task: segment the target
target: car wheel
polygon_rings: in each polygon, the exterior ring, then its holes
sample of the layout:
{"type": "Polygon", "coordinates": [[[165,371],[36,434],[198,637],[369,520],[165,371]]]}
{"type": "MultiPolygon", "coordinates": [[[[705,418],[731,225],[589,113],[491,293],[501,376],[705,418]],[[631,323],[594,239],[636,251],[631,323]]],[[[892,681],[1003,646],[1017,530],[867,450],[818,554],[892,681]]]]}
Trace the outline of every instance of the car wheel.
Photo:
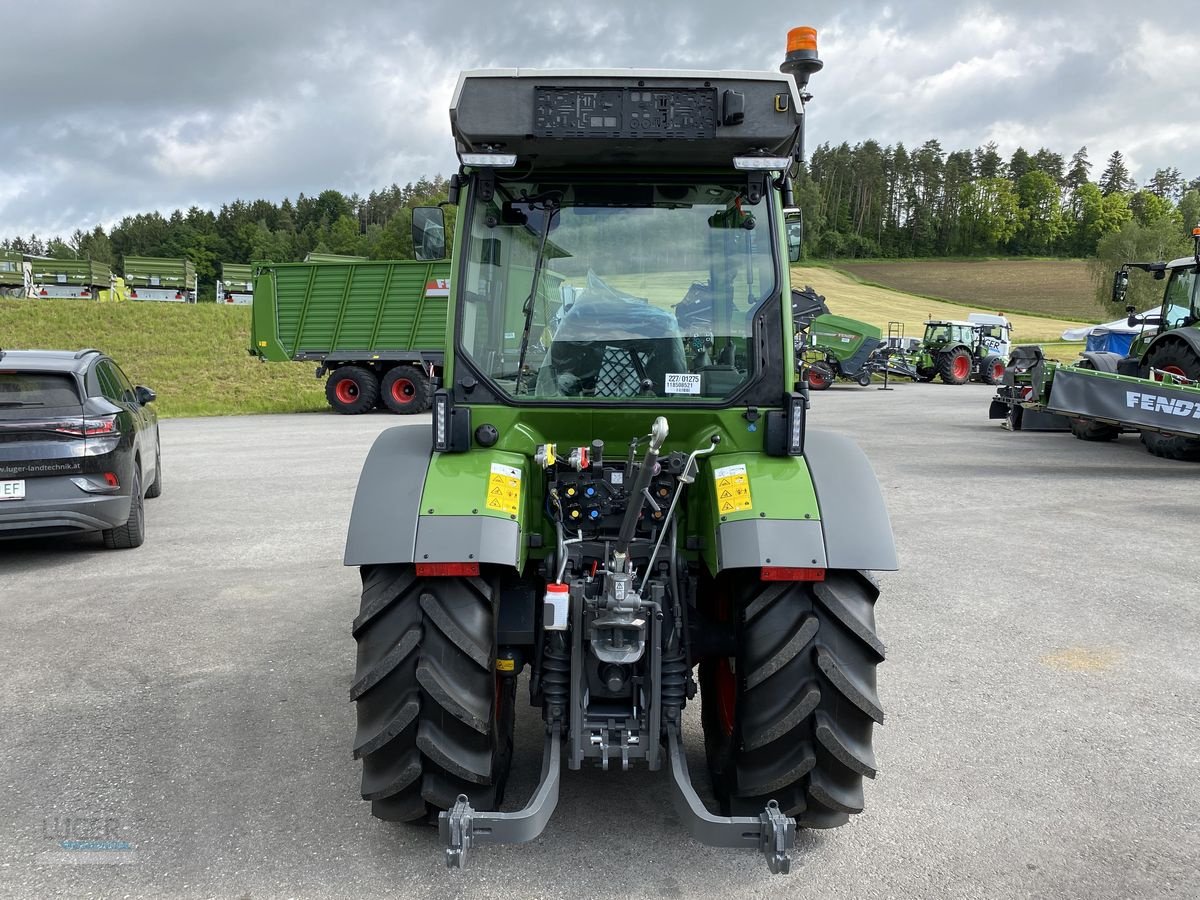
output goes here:
{"type": "Polygon", "coordinates": [[[154,480],[147,490],[145,496],[150,499],[156,498],[160,496],[162,492],[161,450],[161,448],[156,450],[155,459],[156,463],[154,480]]]}
{"type": "Polygon", "coordinates": [[[102,531],[104,546],[109,549],[131,549],[141,546],[144,541],[144,503],[139,472],[135,471],[133,477],[129,518],[124,525],[102,531]]]}

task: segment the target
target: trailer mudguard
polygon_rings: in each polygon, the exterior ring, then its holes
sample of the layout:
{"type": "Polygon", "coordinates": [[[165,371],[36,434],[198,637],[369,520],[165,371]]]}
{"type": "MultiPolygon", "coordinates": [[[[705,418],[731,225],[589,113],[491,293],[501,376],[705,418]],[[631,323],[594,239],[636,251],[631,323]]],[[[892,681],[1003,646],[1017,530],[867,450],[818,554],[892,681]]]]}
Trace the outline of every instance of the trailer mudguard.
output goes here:
{"type": "Polygon", "coordinates": [[[413,562],[421,500],[432,451],[429,428],[415,425],[391,427],[377,437],[366,459],[359,479],[349,525],[344,560],[346,566],[413,562]]]}
{"type": "Polygon", "coordinates": [[[827,567],[833,569],[851,569],[893,571],[899,568],[893,535],[880,484],[866,456],[858,446],[846,436],[830,432],[810,430],[805,435],[804,454],[819,505],[827,567]]]}
{"type": "Polygon", "coordinates": [[[1121,354],[1104,351],[1087,351],[1082,353],[1082,359],[1086,360],[1091,363],[1093,368],[1097,371],[1106,372],[1115,374],[1117,371],[1117,364],[1123,357],[1121,354]]]}

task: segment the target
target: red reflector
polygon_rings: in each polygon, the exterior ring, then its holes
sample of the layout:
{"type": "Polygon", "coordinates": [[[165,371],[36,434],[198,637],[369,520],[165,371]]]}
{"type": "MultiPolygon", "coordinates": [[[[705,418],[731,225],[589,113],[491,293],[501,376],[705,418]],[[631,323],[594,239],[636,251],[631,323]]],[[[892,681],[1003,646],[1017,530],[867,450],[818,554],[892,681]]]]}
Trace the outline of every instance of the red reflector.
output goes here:
{"type": "Polygon", "coordinates": [[[416,574],[421,577],[440,576],[466,576],[471,577],[478,576],[480,572],[479,564],[471,562],[457,562],[453,563],[416,563],[416,574]]]}
{"type": "Polygon", "coordinates": [[[108,486],[116,488],[120,486],[119,480],[115,473],[111,472],[105,472],[103,475],[104,480],[108,486]]]}
{"type": "Polygon", "coordinates": [[[63,420],[55,427],[54,432],[83,437],[96,435],[117,433],[116,415],[94,419],[81,419],[77,425],[74,420],[63,420]]]}
{"type": "Polygon", "coordinates": [[[790,567],[775,566],[763,566],[761,570],[761,581],[806,581],[813,582],[825,580],[826,569],[820,568],[790,567]]]}

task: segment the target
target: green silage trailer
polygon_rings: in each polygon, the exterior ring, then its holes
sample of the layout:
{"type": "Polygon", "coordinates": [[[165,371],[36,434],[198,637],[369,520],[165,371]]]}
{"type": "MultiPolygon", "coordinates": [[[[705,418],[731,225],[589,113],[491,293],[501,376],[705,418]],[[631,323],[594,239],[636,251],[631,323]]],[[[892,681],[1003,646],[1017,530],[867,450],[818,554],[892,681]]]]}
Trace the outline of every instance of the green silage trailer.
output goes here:
{"type": "Polygon", "coordinates": [[[415,413],[429,408],[433,383],[441,377],[445,344],[447,303],[450,291],[450,261],[341,261],[332,262],[262,263],[255,264],[250,352],[264,361],[315,361],[317,378],[327,375],[326,395],[332,409],[345,414],[365,413],[380,404],[399,413],[415,413]]]}

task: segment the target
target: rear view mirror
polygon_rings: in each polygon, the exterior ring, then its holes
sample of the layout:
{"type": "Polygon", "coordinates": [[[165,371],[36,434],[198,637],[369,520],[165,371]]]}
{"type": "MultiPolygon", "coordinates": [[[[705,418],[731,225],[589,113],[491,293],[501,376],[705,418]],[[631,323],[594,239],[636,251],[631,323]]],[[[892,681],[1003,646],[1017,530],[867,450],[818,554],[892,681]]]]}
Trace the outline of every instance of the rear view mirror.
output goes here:
{"type": "Polygon", "coordinates": [[[420,261],[440,260],[445,258],[445,226],[443,209],[439,207],[414,207],[412,211],[412,239],[414,258],[420,261]]]}
{"type": "Polygon", "coordinates": [[[1114,274],[1111,302],[1118,303],[1123,303],[1128,289],[1129,279],[1129,274],[1127,269],[1122,268],[1114,274]]]}
{"type": "Polygon", "coordinates": [[[796,262],[800,260],[801,256],[803,237],[803,212],[797,208],[785,210],[785,219],[786,239],[789,261],[796,262]]]}
{"type": "Polygon", "coordinates": [[[156,400],[156,393],[147,387],[139,385],[135,389],[135,396],[139,405],[146,405],[156,400]]]}

